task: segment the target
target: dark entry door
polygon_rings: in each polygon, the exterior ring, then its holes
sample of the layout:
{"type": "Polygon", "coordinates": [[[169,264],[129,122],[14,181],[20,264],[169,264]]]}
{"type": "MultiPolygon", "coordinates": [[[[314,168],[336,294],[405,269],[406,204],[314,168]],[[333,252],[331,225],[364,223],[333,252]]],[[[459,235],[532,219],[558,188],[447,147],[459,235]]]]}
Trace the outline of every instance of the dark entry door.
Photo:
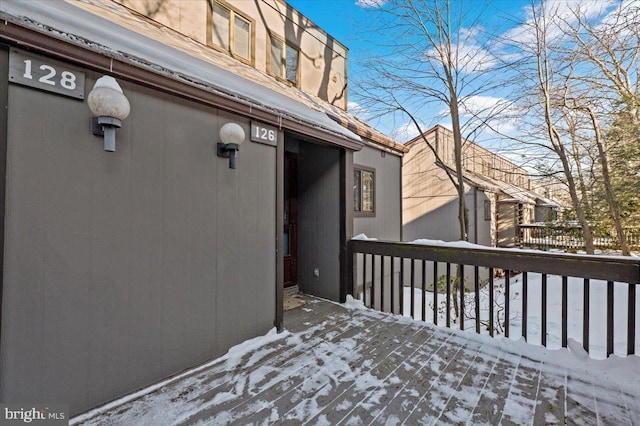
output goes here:
{"type": "Polygon", "coordinates": [[[297,284],[297,210],[297,155],[293,153],[285,152],[284,177],[284,197],[285,201],[284,210],[284,235],[283,239],[284,253],[284,287],[290,287],[297,284]]]}

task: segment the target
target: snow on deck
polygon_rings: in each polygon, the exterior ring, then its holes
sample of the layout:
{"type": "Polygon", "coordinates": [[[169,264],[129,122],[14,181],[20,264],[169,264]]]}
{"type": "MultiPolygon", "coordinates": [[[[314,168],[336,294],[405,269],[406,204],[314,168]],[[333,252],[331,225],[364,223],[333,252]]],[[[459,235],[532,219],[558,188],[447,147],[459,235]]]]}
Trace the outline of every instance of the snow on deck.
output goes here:
{"type": "Polygon", "coordinates": [[[72,424],[157,425],[182,424],[311,424],[315,425],[406,424],[566,424],[634,424],[640,421],[640,358],[634,356],[597,361],[565,349],[554,351],[507,339],[497,339],[440,327],[365,309],[353,302],[346,306],[309,297],[307,306],[284,313],[286,332],[279,335],[270,334],[235,347],[226,355],[205,366],[137,395],[128,402],[124,399],[105,410],[100,410],[72,419],[72,424]]]}

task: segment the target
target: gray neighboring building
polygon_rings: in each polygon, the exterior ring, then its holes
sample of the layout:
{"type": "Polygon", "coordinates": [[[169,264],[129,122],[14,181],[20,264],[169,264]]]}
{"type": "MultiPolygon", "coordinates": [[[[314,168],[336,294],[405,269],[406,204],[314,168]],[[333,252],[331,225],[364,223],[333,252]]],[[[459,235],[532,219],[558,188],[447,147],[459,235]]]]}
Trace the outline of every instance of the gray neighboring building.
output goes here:
{"type": "MultiPolygon", "coordinates": [[[[282,325],[284,286],[297,285],[303,292],[342,301],[347,293],[346,243],[357,231],[387,239],[401,239],[401,158],[406,150],[345,112],[346,94],[340,78],[316,79],[326,92],[310,94],[307,87],[258,70],[261,43],[252,42],[251,64],[222,52],[180,27],[177,31],[136,11],[111,1],[0,1],[0,100],[5,107],[0,112],[0,215],[3,219],[0,345],[0,402],[68,403],[72,416],[221,355],[232,346],[282,325]],[[132,109],[116,133],[116,152],[103,151],[103,137],[92,134],[92,115],[86,100],[96,81],[103,75],[115,76],[132,109]],[[220,131],[226,123],[237,123],[247,136],[239,148],[236,168],[215,153],[220,131]]],[[[241,15],[243,3],[275,13],[270,1],[236,2],[230,10],[241,15]]],[[[301,17],[315,41],[334,46],[332,39],[301,17]]],[[[271,21],[249,16],[246,21],[255,26],[249,33],[259,37],[271,21]]],[[[275,0],[289,20],[300,15],[280,0],[275,0]]],[[[208,5],[206,0],[196,0],[173,5],[208,5]]],[[[305,80],[302,65],[296,78],[305,80]]],[[[290,41],[286,27],[281,38],[290,41]]]]}
{"type": "MultiPolygon", "coordinates": [[[[468,241],[485,246],[512,247],[518,244],[519,225],[532,223],[538,216],[550,217],[560,207],[558,203],[536,194],[533,189],[535,182],[530,179],[526,170],[503,157],[467,140],[463,140],[462,159],[465,198],[469,220],[469,230],[468,241]]],[[[403,237],[406,242],[424,238],[448,241],[460,240],[458,217],[458,198],[457,191],[447,175],[447,171],[455,176],[453,131],[438,125],[405,144],[409,151],[403,158],[403,237]],[[437,157],[424,141],[423,136],[437,152],[437,157]]]]}

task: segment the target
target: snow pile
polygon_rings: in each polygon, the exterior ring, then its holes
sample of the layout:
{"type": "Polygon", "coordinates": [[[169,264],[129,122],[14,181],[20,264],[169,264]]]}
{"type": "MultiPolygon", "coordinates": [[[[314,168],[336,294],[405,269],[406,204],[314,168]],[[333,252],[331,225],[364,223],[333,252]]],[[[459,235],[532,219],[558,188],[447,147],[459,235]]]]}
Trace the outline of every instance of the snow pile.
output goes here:
{"type": "Polygon", "coordinates": [[[373,241],[377,241],[377,239],[375,238],[371,238],[367,237],[367,235],[363,233],[361,233],[352,238],[354,240],[373,241]]]}
{"type": "MultiPolygon", "coordinates": [[[[217,365],[228,364],[235,366],[242,365],[246,367],[251,365],[258,361],[263,355],[260,350],[271,343],[290,337],[291,333],[286,332],[278,333],[274,327],[265,335],[250,339],[230,348],[226,354],[207,363],[128,395],[75,417],[70,420],[70,425],[74,425],[93,420],[102,414],[121,406],[131,403],[137,400],[143,399],[151,394],[164,388],[168,388],[172,385],[182,381],[186,387],[199,380],[193,376],[217,365]],[[247,363],[242,359],[247,355],[253,353],[252,357],[247,363]]],[[[165,422],[170,412],[160,413],[160,420],[165,422]]],[[[221,402],[219,398],[225,398],[224,394],[216,395],[216,402],[221,402]]],[[[165,396],[168,399],[175,396],[168,392],[165,396]]],[[[150,425],[154,423],[152,419],[147,419],[150,425]]],[[[178,416],[177,411],[174,415],[178,416]]]]}
{"type": "Polygon", "coordinates": [[[441,240],[423,239],[418,239],[411,242],[413,244],[426,245],[446,247],[464,248],[481,249],[485,249],[488,247],[464,241],[456,241],[446,242],[441,240]]]}
{"type": "Polygon", "coordinates": [[[364,305],[363,301],[355,299],[350,295],[347,295],[346,301],[344,305],[346,308],[351,309],[361,310],[365,310],[367,309],[364,305]]]}

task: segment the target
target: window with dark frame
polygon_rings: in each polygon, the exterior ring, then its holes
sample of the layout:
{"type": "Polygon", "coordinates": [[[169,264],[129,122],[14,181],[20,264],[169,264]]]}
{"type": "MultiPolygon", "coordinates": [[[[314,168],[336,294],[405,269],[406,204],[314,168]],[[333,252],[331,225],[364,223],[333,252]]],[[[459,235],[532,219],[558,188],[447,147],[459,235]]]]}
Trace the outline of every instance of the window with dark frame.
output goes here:
{"type": "Polygon", "coordinates": [[[375,170],[361,167],[354,167],[354,211],[363,216],[371,216],[375,214],[375,170]]]}
{"type": "Polygon", "coordinates": [[[270,49],[268,70],[271,74],[281,79],[286,80],[296,85],[298,84],[299,52],[297,48],[272,34],[270,36],[270,49]]]}
{"type": "Polygon", "coordinates": [[[215,0],[212,4],[212,10],[211,21],[209,29],[210,33],[210,44],[229,53],[233,56],[246,62],[251,62],[252,38],[252,24],[251,20],[243,16],[230,7],[224,5],[215,0]]]}
{"type": "Polygon", "coordinates": [[[490,221],[491,219],[491,204],[490,200],[484,200],[484,220],[486,221],[490,221]]]}

